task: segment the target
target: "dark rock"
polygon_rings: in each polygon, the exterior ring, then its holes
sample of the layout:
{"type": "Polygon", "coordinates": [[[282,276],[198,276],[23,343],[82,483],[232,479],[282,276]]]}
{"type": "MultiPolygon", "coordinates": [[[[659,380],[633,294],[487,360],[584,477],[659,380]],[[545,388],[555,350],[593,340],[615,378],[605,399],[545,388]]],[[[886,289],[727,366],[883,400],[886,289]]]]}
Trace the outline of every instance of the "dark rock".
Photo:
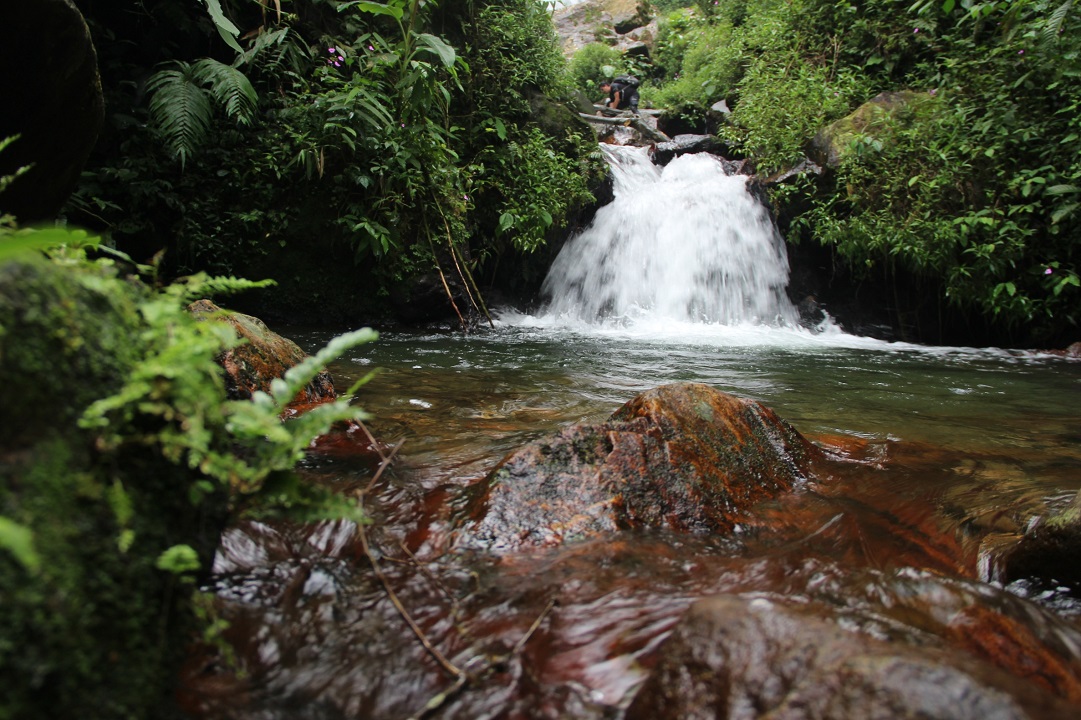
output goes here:
{"type": "Polygon", "coordinates": [[[668,718],[742,718],[768,717],[781,720],[920,717],[956,720],[974,720],[1076,717],[1077,707],[963,653],[889,642],[846,629],[805,609],[762,598],[719,596],[699,601],[690,609],[664,645],[659,662],[628,708],[626,720],[658,720],[668,718]]]}
{"type": "Polygon", "coordinates": [[[793,167],[779,171],[764,180],[767,185],[773,185],[782,184],[793,178],[799,177],[805,175],[820,175],[823,171],[821,167],[809,159],[805,158],[793,167]]]}
{"type": "Polygon", "coordinates": [[[0,211],[13,214],[23,225],[54,218],[74,188],[87,157],[94,146],[104,118],[104,107],[95,51],[84,19],[70,0],[36,0],[32,2],[8,2],[0,29],[0,71],[4,79],[3,108],[0,112],[0,139],[20,134],[19,139],[0,154],[0,176],[8,175],[24,165],[31,169],[13,182],[0,197],[0,211]]]}
{"type": "Polygon", "coordinates": [[[1067,588],[1074,597],[1081,598],[1081,567],[1077,560],[1081,555],[1081,492],[1067,506],[1050,512],[1045,516],[1033,520],[1022,534],[1009,538],[998,538],[993,551],[988,552],[993,579],[1005,583],[1021,580],[1031,581],[1038,587],[1067,588]]]}
{"type": "Polygon", "coordinates": [[[691,134],[681,134],[676,136],[670,141],[656,144],[653,151],[653,160],[655,164],[663,166],[668,164],[674,158],[684,154],[704,152],[709,153],[717,152],[723,148],[723,144],[715,137],[711,135],[691,134]]]}
{"type": "Polygon", "coordinates": [[[652,389],[631,400],[602,424],[572,426],[513,452],[467,496],[461,516],[468,522],[463,534],[464,544],[488,548],[509,549],[525,545],[552,545],[605,532],[642,527],[663,528],[687,532],[729,533],[739,524],[753,521],[749,510],[756,504],[793,490],[804,482],[809,462],[821,453],[769,409],[753,401],[737,398],[701,384],[683,383],[652,389]]]}
{"type": "MultiPolygon", "coordinates": [[[[273,332],[260,319],[244,314],[224,311],[209,300],[204,299],[191,304],[188,309],[197,316],[207,315],[218,321],[230,324],[244,343],[225,352],[218,359],[225,370],[227,394],[233,399],[250,399],[255,391],[269,392],[273,380],[283,377],[288,370],[308,357],[296,343],[273,332]]],[[[311,404],[336,399],[336,393],[330,373],[323,369],[294,399],[294,403],[311,404]]]]}

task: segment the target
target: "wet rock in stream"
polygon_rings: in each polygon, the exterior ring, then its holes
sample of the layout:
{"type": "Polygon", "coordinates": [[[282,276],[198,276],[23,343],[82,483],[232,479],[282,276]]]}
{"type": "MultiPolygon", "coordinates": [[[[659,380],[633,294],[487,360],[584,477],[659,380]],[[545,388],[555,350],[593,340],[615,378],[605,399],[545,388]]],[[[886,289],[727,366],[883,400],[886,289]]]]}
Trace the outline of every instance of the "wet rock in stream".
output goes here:
{"type": "Polygon", "coordinates": [[[737,398],[702,384],[684,383],[659,387],[636,396],[600,425],[575,425],[510,453],[488,477],[471,491],[464,504],[462,546],[501,550],[533,545],[552,545],[615,530],[649,527],[691,532],[729,533],[742,523],[753,522],[752,506],[798,488],[806,479],[810,461],[822,453],[769,409],[753,401],[737,398]]]}
{"type": "Polygon", "coordinates": [[[957,651],[890,643],[841,628],[811,610],[765,598],[719,596],[698,601],[689,611],[664,646],[659,663],[628,709],[625,720],[663,720],[669,718],[721,718],[740,720],[764,717],[781,720],[920,717],[947,720],[1003,720],[1075,718],[1078,708],[996,668],[957,651]]]}
{"type": "MultiPolygon", "coordinates": [[[[817,448],[766,407],[693,383],[652,389],[632,399],[603,423],[568,427],[510,453],[487,477],[468,486],[417,487],[405,465],[385,474],[367,496],[369,556],[349,522],[308,526],[244,522],[227,532],[219,549],[214,590],[238,658],[235,672],[212,659],[194,665],[186,679],[186,708],[204,720],[370,718],[663,720],[667,718],[944,718],[1000,720],[1076,717],[1081,706],[1081,632],[1073,622],[997,586],[975,580],[974,558],[916,490],[931,468],[946,462],[918,447],[912,454],[835,440],[817,448]],[[429,646],[466,674],[463,686],[444,696],[457,683],[429,646]],[[424,636],[424,642],[409,628],[403,610],[424,636]]],[[[354,463],[343,447],[306,470],[331,482],[354,463]]]]}

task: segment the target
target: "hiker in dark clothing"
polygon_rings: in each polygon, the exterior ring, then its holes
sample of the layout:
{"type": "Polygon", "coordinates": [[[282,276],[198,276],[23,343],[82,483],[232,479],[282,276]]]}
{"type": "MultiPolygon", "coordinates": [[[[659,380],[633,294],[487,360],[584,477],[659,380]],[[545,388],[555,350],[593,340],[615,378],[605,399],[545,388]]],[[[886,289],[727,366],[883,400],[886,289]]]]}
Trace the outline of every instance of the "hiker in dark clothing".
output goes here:
{"type": "Polygon", "coordinates": [[[637,114],[639,101],[638,80],[632,76],[626,75],[616,76],[613,81],[601,83],[600,89],[608,94],[607,107],[619,110],[629,110],[637,114]]]}

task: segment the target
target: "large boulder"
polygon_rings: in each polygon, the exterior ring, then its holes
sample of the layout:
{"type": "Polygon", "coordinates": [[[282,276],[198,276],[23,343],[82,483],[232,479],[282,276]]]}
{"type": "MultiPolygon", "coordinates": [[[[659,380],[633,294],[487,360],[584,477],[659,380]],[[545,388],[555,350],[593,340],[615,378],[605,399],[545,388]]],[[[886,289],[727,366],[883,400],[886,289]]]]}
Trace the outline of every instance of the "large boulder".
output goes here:
{"type": "Polygon", "coordinates": [[[818,615],[816,610],[761,597],[719,596],[697,601],[662,647],[661,658],[627,710],[626,720],[658,720],[684,718],[747,720],[759,717],[786,720],[914,717],[947,720],[1010,720],[1076,718],[1078,706],[962,652],[893,642],[860,633],[818,615]]]}
{"type": "Polygon", "coordinates": [[[801,486],[820,451],[765,406],[694,383],[681,383],[653,389],[633,398],[602,424],[573,426],[525,446],[506,457],[486,479],[471,489],[462,508],[464,544],[491,549],[510,549],[532,545],[551,545],[610,531],[647,527],[689,532],[730,533],[740,525],[753,522],[753,506],[801,486]]]}
{"type": "MultiPolygon", "coordinates": [[[[218,360],[224,368],[227,394],[232,399],[250,399],[255,391],[269,392],[273,381],[284,376],[289,369],[303,361],[308,356],[295,342],[272,331],[259,318],[236,312],[225,312],[211,301],[204,299],[192,303],[188,309],[197,317],[205,317],[231,325],[243,344],[222,353],[218,360]]],[[[298,404],[311,404],[333,400],[337,397],[332,378],[327,370],[322,370],[292,401],[298,404]]]]}
{"type": "Polygon", "coordinates": [[[820,130],[811,141],[808,155],[812,161],[823,167],[836,168],[851,150],[853,142],[864,136],[874,137],[890,124],[907,122],[920,108],[933,100],[932,93],[905,90],[894,92],[883,92],[862,105],[849,115],[820,130]]]}
{"type": "Polygon", "coordinates": [[[4,100],[0,114],[0,140],[19,134],[19,139],[0,154],[0,177],[26,166],[31,168],[0,195],[0,212],[13,214],[23,225],[50,219],[56,215],[75,186],[83,166],[94,145],[104,119],[104,105],[95,51],[85,20],[70,0],[38,0],[6,3],[4,21],[0,25],[0,74],[4,79],[2,92],[4,100]]]}

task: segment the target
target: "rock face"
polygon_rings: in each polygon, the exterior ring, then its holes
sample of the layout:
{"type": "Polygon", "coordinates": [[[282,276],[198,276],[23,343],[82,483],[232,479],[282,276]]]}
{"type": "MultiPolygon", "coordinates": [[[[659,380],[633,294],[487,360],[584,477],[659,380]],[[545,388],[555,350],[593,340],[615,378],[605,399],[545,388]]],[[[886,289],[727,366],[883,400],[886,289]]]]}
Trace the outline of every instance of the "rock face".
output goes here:
{"type": "Polygon", "coordinates": [[[4,79],[2,109],[0,113],[0,139],[17,135],[22,137],[0,154],[0,177],[25,166],[33,166],[0,196],[0,210],[14,215],[23,224],[53,218],[67,199],[97,138],[105,114],[95,50],[83,17],[70,0],[36,0],[32,2],[9,3],[0,30],[0,74],[4,79]]]}
{"type": "Polygon", "coordinates": [[[689,532],[730,533],[741,523],[754,522],[750,510],[756,504],[792,490],[803,483],[808,465],[820,452],[769,409],[753,401],[737,398],[701,384],[666,385],[646,392],[631,400],[602,424],[572,426],[513,452],[483,481],[474,488],[464,507],[466,545],[505,550],[530,545],[552,545],[609,531],[647,527],[689,532]]]}
{"type": "Polygon", "coordinates": [[[1076,707],[992,666],[961,653],[888,642],[845,629],[802,608],[762,598],[719,596],[698,601],[688,612],[662,648],[661,659],[629,707],[626,720],[657,720],[667,718],[727,718],[734,720],[768,717],[780,720],[919,717],[958,720],[1009,720],[1076,717],[1076,707]]]}
{"type": "MultiPolygon", "coordinates": [[[[231,325],[244,344],[225,352],[219,360],[226,372],[227,393],[231,399],[250,399],[255,391],[269,392],[272,380],[283,376],[287,370],[301,362],[308,356],[294,342],[273,332],[259,318],[239,313],[226,313],[209,300],[200,300],[189,305],[189,311],[196,314],[213,314],[216,319],[231,325]]],[[[331,376],[325,369],[294,399],[294,403],[311,404],[335,399],[336,394],[331,376]]]]}
{"type": "Polygon", "coordinates": [[[556,10],[553,19],[557,34],[561,38],[565,55],[569,57],[586,45],[598,41],[605,32],[609,33],[609,43],[624,52],[632,51],[638,54],[648,54],[649,49],[657,35],[657,22],[651,17],[648,5],[640,0],[587,0],[556,10]]]}

